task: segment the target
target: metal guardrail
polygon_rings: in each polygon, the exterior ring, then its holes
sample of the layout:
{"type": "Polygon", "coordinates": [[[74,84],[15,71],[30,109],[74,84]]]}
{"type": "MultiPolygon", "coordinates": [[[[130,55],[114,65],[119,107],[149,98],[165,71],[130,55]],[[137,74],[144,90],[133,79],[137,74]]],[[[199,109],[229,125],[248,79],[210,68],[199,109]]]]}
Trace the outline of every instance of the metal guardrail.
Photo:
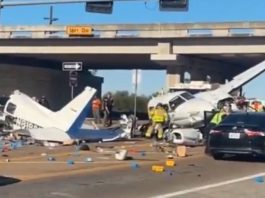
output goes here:
{"type": "MultiPolygon", "coordinates": [[[[90,26],[93,30],[93,35],[86,35],[88,36],[98,38],[120,38],[125,37],[132,38],[130,37],[143,38],[161,38],[196,37],[222,37],[245,36],[243,37],[252,36],[265,36],[265,22],[234,22],[232,23],[210,23],[176,24],[130,24],[108,25],[86,25],[82,24],[81,26],[90,26]]],[[[74,37],[69,35],[66,30],[69,26],[49,25],[39,25],[37,26],[0,26],[0,38],[4,38],[8,39],[13,38],[63,38],[74,37]]],[[[78,27],[79,25],[69,25],[78,27]]]]}

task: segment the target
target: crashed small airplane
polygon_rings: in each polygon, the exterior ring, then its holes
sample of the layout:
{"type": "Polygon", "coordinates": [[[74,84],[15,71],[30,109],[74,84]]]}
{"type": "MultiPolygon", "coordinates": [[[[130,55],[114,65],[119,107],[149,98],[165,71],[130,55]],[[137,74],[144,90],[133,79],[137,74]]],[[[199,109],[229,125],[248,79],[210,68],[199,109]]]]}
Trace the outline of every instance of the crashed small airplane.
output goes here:
{"type": "Polygon", "coordinates": [[[66,142],[77,141],[113,141],[122,138],[128,138],[131,134],[119,128],[111,129],[94,129],[89,127],[84,128],[83,124],[91,107],[91,103],[92,98],[96,92],[95,88],[88,87],[60,110],[55,112],[48,109],[35,101],[27,95],[17,90],[12,93],[7,99],[3,105],[3,119],[8,120],[9,125],[11,125],[11,131],[22,130],[26,131],[34,139],[39,141],[56,142],[62,143],[66,142]]]}
{"type": "Polygon", "coordinates": [[[161,103],[167,107],[171,123],[175,126],[171,134],[173,133],[174,142],[182,144],[192,144],[198,142],[198,138],[202,137],[199,130],[197,128],[204,127],[205,111],[211,111],[216,108],[219,102],[227,100],[231,100],[234,98],[229,94],[233,91],[236,90],[244,85],[265,71],[265,60],[247,70],[236,76],[229,82],[221,86],[215,90],[202,92],[192,95],[191,93],[184,91],[179,91],[171,93],[167,93],[153,98],[148,102],[148,108],[154,107],[159,103],[161,103]]]}

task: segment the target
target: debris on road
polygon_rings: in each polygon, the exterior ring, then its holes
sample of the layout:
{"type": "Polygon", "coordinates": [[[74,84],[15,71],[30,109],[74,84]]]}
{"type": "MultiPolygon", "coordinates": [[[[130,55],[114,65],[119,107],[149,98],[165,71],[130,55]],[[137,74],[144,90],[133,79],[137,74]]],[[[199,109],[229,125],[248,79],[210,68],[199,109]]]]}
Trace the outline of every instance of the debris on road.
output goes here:
{"type": "Polygon", "coordinates": [[[136,162],[132,162],[131,164],[131,168],[134,170],[139,168],[140,167],[138,163],[136,162]]]}
{"type": "Polygon", "coordinates": [[[161,173],[165,171],[165,167],[160,165],[153,165],[152,167],[152,171],[157,173],[161,173]]]}
{"type": "Polygon", "coordinates": [[[176,165],[175,160],[171,159],[167,159],[169,160],[166,160],[166,166],[171,167],[177,166],[176,165]]]}
{"type": "Polygon", "coordinates": [[[55,158],[51,156],[50,156],[46,159],[49,161],[55,161],[55,158]]]}
{"type": "Polygon", "coordinates": [[[115,159],[120,160],[126,160],[127,159],[127,155],[128,151],[125,149],[120,150],[119,152],[115,153],[115,159]]]}

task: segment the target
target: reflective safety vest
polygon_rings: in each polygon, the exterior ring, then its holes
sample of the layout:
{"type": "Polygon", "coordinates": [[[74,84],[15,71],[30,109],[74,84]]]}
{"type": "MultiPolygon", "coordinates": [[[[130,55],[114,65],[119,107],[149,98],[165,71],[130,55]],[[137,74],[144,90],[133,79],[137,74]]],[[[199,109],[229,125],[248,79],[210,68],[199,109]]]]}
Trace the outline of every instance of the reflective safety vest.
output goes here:
{"type": "Polygon", "coordinates": [[[210,123],[216,124],[217,125],[222,121],[223,117],[224,114],[225,116],[225,113],[223,112],[218,112],[218,114],[217,112],[211,120],[210,123]]]}
{"type": "Polygon", "coordinates": [[[92,106],[93,110],[99,110],[101,107],[101,101],[98,99],[96,99],[92,101],[92,106]]]}
{"type": "Polygon", "coordinates": [[[154,109],[152,112],[151,118],[153,122],[162,123],[162,122],[166,122],[168,118],[167,113],[163,108],[156,108],[158,109],[154,109]]]}
{"type": "Polygon", "coordinates": [[[148,112],[148,118],[151,119],[152,119],[153,113],[154,115],[154,110],[156,109],[153,108],[151,109],[149,109],[148,112]]]}

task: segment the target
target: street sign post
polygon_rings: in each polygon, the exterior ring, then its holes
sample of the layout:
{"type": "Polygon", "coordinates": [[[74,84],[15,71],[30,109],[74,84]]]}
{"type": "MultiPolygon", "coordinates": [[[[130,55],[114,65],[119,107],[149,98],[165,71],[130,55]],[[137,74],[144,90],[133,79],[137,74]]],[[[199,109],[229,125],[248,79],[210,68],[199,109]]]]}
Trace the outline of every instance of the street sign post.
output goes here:
{"type": "Polygon", "coordinates": [[[74,95],[74,87],[77,87],[78,85],[78,71],[82,71],[83,67],[83,63],[81,62],[63,62],[62,65],[62,70],[64,71],[68,71],[69,73],[69,85],[71,89],[71,99],[73,99],[74,95]]]}
{"type": "Polygon", "coordinates": [[[78,72],[76,71],[70,71],[69,74],[69,85],[71,88],[71,99],[73,99],[74,95],[74,87],[77,87],[78,85],[78,72]]]}
{"type": "Polygon", "coordinates": [[[83,63],[81,62],[63,62],[62,66],[62,70],[65,71],[82,71],[83,63]]]}

